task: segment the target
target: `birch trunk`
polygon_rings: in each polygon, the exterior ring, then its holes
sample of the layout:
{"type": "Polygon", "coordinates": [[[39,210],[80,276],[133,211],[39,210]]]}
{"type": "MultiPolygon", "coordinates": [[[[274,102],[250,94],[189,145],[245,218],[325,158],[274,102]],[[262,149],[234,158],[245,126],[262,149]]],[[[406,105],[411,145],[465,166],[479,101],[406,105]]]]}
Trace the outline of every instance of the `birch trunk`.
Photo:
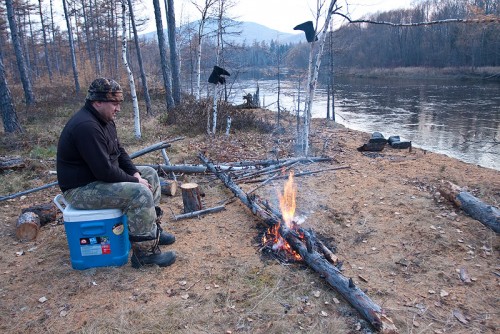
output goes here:
{"type": "Polygon", "coordinates": [[[218,90],[218,85],[217,83],[214,87],[213,107],[213,115],[212,132],[215,136],[216,132],[216,129],[218,112],[217,107],[218,94],[219,88],[218,90]]]}
{"type": "Polygon", "coordinates": [[[133,29],[134,41],[137,53],[137,60],[139,65],[141,77],[141,81],[143,89],[144,98],[146,105],[146,111],[147,115],[152,115],[151,102],[146,76],[143,63],[142,54],[140,47],[136,25],[135,21],[133,8],[132,4],[132,0],[128,0],[128,5],[129,9],[132,28],[133,29]]]}
{"type": "Polygon", "coordinates": [[[196,76],[197,74],[196,83],[196,100],[199,101],[201,96],[201,63],[202,45],[202,41],[201,34],[203,31],[203,27],[201,26],[199,30],[198,44],[197,49],[197,59],[196,76]]]}
{"type": "Polygon", "coordinates": [[[134,116],[134,122],[135,138],[141,138],[140,116],[137,98],[133,73],[130,69],[127,59],[127,44],[126,11],[126,7],[125,0],[121,0],[122,14],[122,55],[123,63],[128,75],[129,82],[133,104],[134,116]]]}
{"type": "Polygon", "coordinates": [[[310,42],[311,46],[309,62],[308,83],[308,93],[306,102],[305,113],[305,117],[304,134],[305,146],[304,153],[307,157],[309,148],[309,141],[310,125],[312,108],[315,91],[318,77],[319,70],[321,62],[321,58],[323,51],[326,38],[326,31],[331,19],[332,14],[334,5],[336,4],[336,0],[331,0],[326,19],[324,24],[325,30],[321,36],[319,43],[318,51],[316,55],[314,69],[312,68],[313,60],[313,51],[315,42],[310,42]]]}

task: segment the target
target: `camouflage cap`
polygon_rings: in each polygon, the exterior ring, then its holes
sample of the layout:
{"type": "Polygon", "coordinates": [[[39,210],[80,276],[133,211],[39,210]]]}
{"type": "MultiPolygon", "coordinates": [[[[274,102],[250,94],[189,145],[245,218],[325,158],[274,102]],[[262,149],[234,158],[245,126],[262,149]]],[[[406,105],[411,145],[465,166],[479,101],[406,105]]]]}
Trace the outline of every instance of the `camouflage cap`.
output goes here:
{"type": "Polygon", "coordinates": [[[116,102],[121,102],[124,100],[123,96],[123,92],[120,85],[115,81],[111,79],[105,78],[98,78],[93,81],[89,87],[87,95],[85,100],[93,101],[116,102]]]}

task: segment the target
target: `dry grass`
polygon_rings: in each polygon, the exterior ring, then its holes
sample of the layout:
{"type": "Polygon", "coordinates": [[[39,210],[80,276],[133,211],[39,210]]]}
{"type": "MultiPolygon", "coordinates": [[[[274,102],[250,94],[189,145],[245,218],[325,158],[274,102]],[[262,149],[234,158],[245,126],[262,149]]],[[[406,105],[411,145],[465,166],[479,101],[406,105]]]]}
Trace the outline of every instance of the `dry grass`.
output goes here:
{"type": "MultiPolygon", "coordinates": [[[[190,220],[176,221],[171,216],[182,212],[182,197],[163,197],[161,205],[165,212],[165,227],[177,237],[176,243],[166,248],[178,251],[177,262],[170,268],[147,267],[136,271],[128,265],[118,268],[97,268],[80,271],[71,269],[64,227],[56,222],[43,227],[35,241],[20,243],[14,238],[14,226],[21,209],[35,204],[48,203],[59,191],[55,187],[20,198],[0,203],[0,332],[9,333],[237,333],[369,333],[373,331],[357,312],[313,271],[299,264],[285,265],[261,255],[258,236],[262,229],[261,222],[237,201],[227,203],[225,211],[190,220]],[[43,295],[49,300],[40,303],[43,295]],[[23,249],[24,256],[15,255],[23,249]]],[[[499,240],[496,234],[448,204],[434,199],[433,194],[440,178],[446,178],[467,187],[486,201],[497,204],[500,200],[498,172],[460,162],[447,157],[415,149],[411,152],[389,150],[376,159],[361,155],[355,148],[370,136],[320,121],[314,124],[313,150],[335,158],[333,164],[350,165],[349,169],[327,172],[296,179],[298,187],[298,211],[307,217],[306,224],[338,250],[337,254],[344,262],[344,274],[354,280],[374,302],[382,306],[402,333],[498,333],[498,278],[492,273],[498,270],[499,240]],[[476,281],[464,285],[455,270],[464,267],[476,281]],[[463,313],[469,323],[461,323],[452,313],[457,310],[463,313]],[[322,151],[325,138],[331,138],[328,147],[322,151]],[[441,298],[440,290],[448,291],[449,295],[441,298]]],[[[132,152],[162,140],[182,135],[187,137],[167,150],[173,163],[200,163],[195,155],[202,150],[217,162],[293,156],[294,132],[288,129],[278,137],[254,130],[236,131],[228,138],[221,136],[212,137],[180,130],[177,126],[160,123],[161,115],[142,118],[143,138],[137,141],[133,135],[130,105],[125,104],[117,122],[123,144],[132,152]]],[[[54,106],[60,116],[28,121],[29,132],[16,137],[2,139],[2,154],[24,156],[29,163],[27,169],[0,174],[0,193],[5,194],[55,181],[47,172],[54,169],[54,161],[49,155],[65,118],[74,109],[54,106]]],[[[199,183],[205,191],[204,206],[209,207],[232,198],[232,193],[210,175],[187,175],[178,179],[199,183]]],[[[260,189],[256,194],[272,201],[284,182],[278,181],[260,189]]],[[[140,162],[162,162],[160,154],[148,154],[140,162]]],[[[313,169],[319,166],[300,165],[297,170],[313,169]]],[[[255,185],[242,185],[245,192],[255,185]]],[[[271,123],[270,118],[263,117],[263,121],[271,123]]]]}

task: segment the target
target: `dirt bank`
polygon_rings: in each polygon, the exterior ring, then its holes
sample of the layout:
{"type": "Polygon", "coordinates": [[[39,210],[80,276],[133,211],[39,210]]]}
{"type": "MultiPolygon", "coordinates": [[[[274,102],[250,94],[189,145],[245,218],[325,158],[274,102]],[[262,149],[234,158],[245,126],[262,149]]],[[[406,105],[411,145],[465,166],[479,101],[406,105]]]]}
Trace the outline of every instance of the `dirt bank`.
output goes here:
{"type": "MultiPolygon", "coordinates": [[[[171,215],[182,213],[182,197],[164,197],[165,226],[177,236],[177,242],[166,248],[178,251],[178,261],[170,268],[147,267],[137,271],[128,265],[117,268],[100,268],[78,271],[71,268],[63,224],[55,222],[42,228],[36,241],[21,243],[14,238],[15,222],[23,207],[49,202],[59,191],[52,188],[0,203],[1,220],[0,229],[0,331],[7,333],[103,333],[370,333],[372,328],[343,299],[313,271],[299,264],[284,264],[261,255],[258,235],[262,230],[260,222],[249,210],[236,200],[226,205],[226,210],[196,219],[175,221],[171,215]]],[[[500,295],[500,239],[495,233],[436,195],[436,187],[443,178],[464,187],[484,201],[498,207],[500,203],[500,172],[464,163],[448,157],[414,148],[411,152],[387,148],[376,154],[362,154],[355,149],[367,141],[370,135],[319,121],[314,124],[312,155],[324,155],[334,158],[332,162],[296,166],[296,171],[318,170],[343,165],[350,167],[296,178],[298,192],[297,210],[305,219],[304,226],[311,228],[331,246],[343,263],[343,272],[383,308],[402,333],[497,333],[500,325],[498,310],[500,295]],[[458,274],[461,269],[470,275],[471,283],[464,283],[458,274]]],[[[293,125],[280,137],[245,132],[214,139],[198,136],[174,143],[168,151],[172,163],[199,163],[196,157],[201,150],[216,162],[250,160],[293,156],[293,125]]],[[[211,207],[231,198],[232,194],[212,175],[189,175],[180,179],[200,183],[205,193],[204,206],[211,207]]],[[[278,180],[258,189],[255,193],[275,203],[277,190],[282,189],[284,181],[278,180]]],[[[139,162],[158,163],[163,161],[159,152],[141,158],[139,162]]],[[[240,184],[245,191],[253,189],[257,184],[240,184]]],[[[142,143],[136,147],[129,146],[130,153],[148,144],[142,143]]],[[[164,132],[159,137],[166,138],[174,136],[164,132]]]]}

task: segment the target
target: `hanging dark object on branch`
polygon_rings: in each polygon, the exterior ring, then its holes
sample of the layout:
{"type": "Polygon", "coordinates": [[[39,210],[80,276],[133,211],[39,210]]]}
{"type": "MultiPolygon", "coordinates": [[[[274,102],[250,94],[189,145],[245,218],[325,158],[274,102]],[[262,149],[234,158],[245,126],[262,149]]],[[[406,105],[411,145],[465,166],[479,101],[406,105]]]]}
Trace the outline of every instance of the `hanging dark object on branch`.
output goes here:
{"type": "Polygon", "coordinates": [[[214,66],[213,70],[210,76],[209,77],[208,82],[216,85],[219,84],[224,84],[225,82],[225,78],[222,76],[225,75],[230,76],[230,73],[224,69],[218,66],[214,66]]]}
{"type": "Polygon", "coordinates": [[[306,36],[307,42],[309,42],[310,43],[318,40],[317,36],[315,34],[315,30],[312,21],[308,21],[298,25],[293,28],[295,30],[300,30],[304,31],[306,36]]]}

